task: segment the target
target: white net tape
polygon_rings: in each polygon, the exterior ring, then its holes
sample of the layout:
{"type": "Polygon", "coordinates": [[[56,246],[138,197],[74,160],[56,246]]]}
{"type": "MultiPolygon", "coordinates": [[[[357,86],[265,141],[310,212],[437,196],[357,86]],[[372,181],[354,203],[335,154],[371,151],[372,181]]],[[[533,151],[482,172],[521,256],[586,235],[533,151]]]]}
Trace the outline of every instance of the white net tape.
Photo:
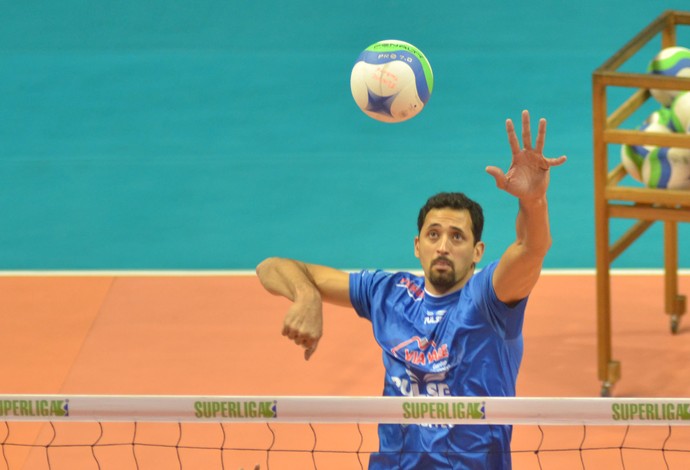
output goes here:
{"type": "Polygon", "coordinates": [[[486,424],[598,425],[690,425],[690,398],[554,398],[490,397],[330,397],[308,396],[130,396],[86,395],[0,395],[0,421],[102,422],[133,421],[166,422],[242,422],[311,423],[486,424]]]}

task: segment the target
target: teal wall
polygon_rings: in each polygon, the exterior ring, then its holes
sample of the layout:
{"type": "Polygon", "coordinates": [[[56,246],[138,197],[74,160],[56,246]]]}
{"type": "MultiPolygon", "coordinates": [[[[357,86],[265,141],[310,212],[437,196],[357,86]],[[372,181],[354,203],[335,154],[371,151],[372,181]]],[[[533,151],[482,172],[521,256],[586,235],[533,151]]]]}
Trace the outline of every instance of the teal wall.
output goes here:
{"type": "MultiPolygon", "coordinates": [[[[416,268],[412,248],[417,210],[428,196],[440,190],[461,190],[485,206],[487,258],[496,258],[513,238],[516,202],[496,189],[483,168],[490,163],[508,167],[509,155],[504,132],[505,118],[518,119],[523,108],[549,120],[546,155],[569,155],[567,166],[553,170],[550,200],[555,244],[545,263],[550,268],[591,268],[594,264],[591,104],[591,72],[665,9],[684,9],[686,2],[584,0],[579,2],[509,1],[470,2],[442,0],[432,2],[339,0],[243,1],[29,1],[0,3],[3,25],[0,29],[0,200],[0,269],[249,269],[268,255],[290,256],[343,268],[382,267],[416,268]],[[368,118],[356,108],[349,92],[349,72],[359,52],[373,42],[393,37],[418,45],[431,61],[436,80],[432,98],[420,117],[390,126],[368,118]]],[[[662,265],[661,229],[654,228],[616,262],[617,267],[657,267],[662,265]]],[[[689,231],[681,226],[681,265],[690,268],[689,231]]],[[[625,66],[644,70],[652,49],[625,66]]],[[[619,234],[627,224],[616,222],[612,231],[619,234]]],[[[612,148],[612,160],[617,162],[618,148],[612,148]]]]}

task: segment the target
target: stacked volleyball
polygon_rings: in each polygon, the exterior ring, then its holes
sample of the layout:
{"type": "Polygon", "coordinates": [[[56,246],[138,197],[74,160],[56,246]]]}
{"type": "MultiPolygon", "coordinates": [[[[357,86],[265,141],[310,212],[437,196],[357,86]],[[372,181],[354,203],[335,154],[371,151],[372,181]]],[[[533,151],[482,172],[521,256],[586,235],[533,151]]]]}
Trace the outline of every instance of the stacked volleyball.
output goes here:
{"type": "Polygon", "coordinates": [[[361,52],[353,67],[351,75],[351,93],[358,107],[368,116],[379,121],[390,123],[402,122],[412,118],[420,113],[430,98],[433,88],[433,73],[429,62],[423,53],[413,45],[400,40],[384,40],[371,45],[361,52]]]}
{"type": "MultiPolygon", "coordinates": [[[[651,188],[678,189],[690,189],[690,149],[635,145],[623,145],[621,149],[621,158],[623,166],[631,177],[651,188]]],[[[653,89],[649,92],[662,107],[654,112],[636,129],[646,132],[690,134],[690,91],[681,91],[653,89]]],[[[652,74],[681,77],[690,77],[690,49],[678,46],[662,49],[649,64],[648,72],[652,74]]]]}

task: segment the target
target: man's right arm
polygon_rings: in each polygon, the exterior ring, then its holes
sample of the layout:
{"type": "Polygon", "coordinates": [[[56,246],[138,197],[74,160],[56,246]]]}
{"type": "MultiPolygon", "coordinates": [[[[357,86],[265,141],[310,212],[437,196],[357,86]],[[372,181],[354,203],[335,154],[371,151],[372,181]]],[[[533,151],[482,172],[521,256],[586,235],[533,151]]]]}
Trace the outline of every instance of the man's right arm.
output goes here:
{"type": "Polygon", "coordinates": [[[305,359],[309,359],[313,353],[322,335],[322,301],[342,306],[351,306],[349,294],[349,273],[325,266],[309,264],[294,260],[283,258],[268,258],[259,264],[256,269],[257,275],[262,284],[271,294],[284,296],[293,302],[285,317],[282,333],[297,344],[305,348],[305,359]]]}

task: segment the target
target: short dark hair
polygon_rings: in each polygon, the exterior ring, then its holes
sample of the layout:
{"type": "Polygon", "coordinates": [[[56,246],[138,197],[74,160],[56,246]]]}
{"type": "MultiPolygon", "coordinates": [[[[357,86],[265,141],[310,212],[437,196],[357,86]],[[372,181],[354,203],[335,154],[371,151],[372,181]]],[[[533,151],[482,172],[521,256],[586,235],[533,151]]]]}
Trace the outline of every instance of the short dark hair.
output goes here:
{"type": "Polygon", "coordinates": [[[433,209],[442,209],[447,208],[457,210],[468,210],[472,223],[472,230],[475,244],[480,241],[482,235],[484,222],[483,211],[480,205],[462,193],[456,192],[441,192],[429,198],[419,212],[417,224],[420,234],[427,214],[433,209]]]}

